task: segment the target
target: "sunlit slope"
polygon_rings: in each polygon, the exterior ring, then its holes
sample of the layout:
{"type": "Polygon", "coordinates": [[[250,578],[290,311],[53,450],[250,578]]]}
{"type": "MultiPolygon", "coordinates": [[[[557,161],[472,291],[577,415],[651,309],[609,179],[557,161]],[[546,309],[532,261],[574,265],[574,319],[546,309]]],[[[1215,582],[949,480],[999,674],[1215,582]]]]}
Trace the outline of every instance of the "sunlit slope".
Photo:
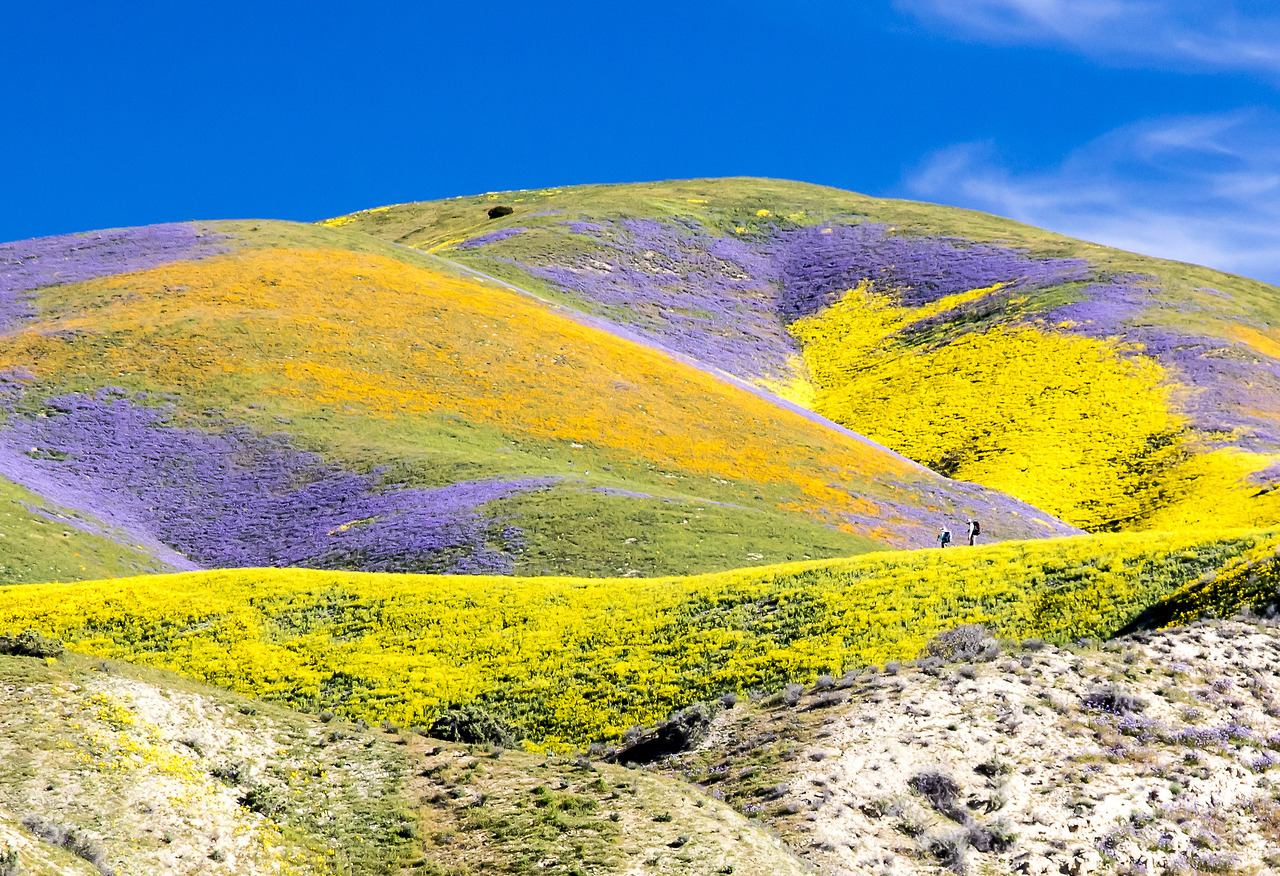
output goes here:
{"type": "Polygon", "coordinates": [[[513,192],[381,208],[329,221],[431,251],[621,323],[699,360],[770,388],[943,473],[997,487],[1087,529],[1136,529],[1270,525],[1280,514],[1280,334],[1280,292],[1269,285],[1191,265],[1132,255],[971,211],[868,197],[829,188],[771,180],[726,179],[513,192]],[[500,203],[515,212],[490,220],[487,211],[500,203]]]}
{"type": "Polygon", "coordinates": [[[552,876],[628,874],[636,861],[671,854],[667,867],[687,876],[799,876],[808,872],[771,831],[685,781],[661,773],[502,748],[427,740],[410,728],[367,726],[332,716],[304,715],[151,669],[65,653],[53,659],[0,655],[0,683],[10,695],[0,698],[0,871],[7,876],[79,876],[226,873],[248,876],[382,876],[540,872],[552,876]]]}
{"type": "Polygon", "coordinates": [[[1246,566],[1273,576],[1280,537],[1273,531],[1207,535],[1114,534],[991,545],[972,549],[874,553],[852,558],[665,579],[422,577],[297,570],[221,571],[0,589],[0,630],[33,627],[69,640],[76,650],[162,666],[248,694],[378,720],[427,725],[448,706],[477,702],[512,717],[534,741],[585,743],[664,717],[674,708],[728,691],[747,692],[861,665],[915,657],[928,636],[958,624],[981,621],[1008,638],[1040,637],[1058,643],[1113,635],[1177,592],[1246,566]]]}
{"type": "Polygon", "coordinates": [[[17,851],[17,867],[10,860],[7,875],[208,873],[212,860],[230,873],[275,876],[400,872],[400,863],[417,857],[416,814],[403,793],[409,765],[403,747],[377,733],[359,733],[352,725],[329,723],[151,670],[64,653],[55,658],[0,655],[0,681],[10,693],[0,701],[0,863],[9,849],[17,851]]]}
{"type": "Polygon", "coordinates": [[[28,292],[27,314],[0,337],[7,419],[0,434],[0,476],[103,527],[173,568],[276,566],[477,573],[672,574],[855,553],[879,547],[929,544],[939,523],[980,515],[994,538],[1033,537],[1071,531],[1051,517],[987,489],[947,481],[885,450],[643,345],[580,322],[532,297],[440,268],[427,257],[344,231],[285,224],[216,224],[224,252],[28,292]]]}
{"type": "Polygon", "coordinates": [[[173,566],[158,559],[148,546],[135,544],[128,533],[105,526],[93,517],[69,511],[7,480],[0,479],[0,583],[23,583],[134,575],[148,572],[173,571],[173,566]]]}

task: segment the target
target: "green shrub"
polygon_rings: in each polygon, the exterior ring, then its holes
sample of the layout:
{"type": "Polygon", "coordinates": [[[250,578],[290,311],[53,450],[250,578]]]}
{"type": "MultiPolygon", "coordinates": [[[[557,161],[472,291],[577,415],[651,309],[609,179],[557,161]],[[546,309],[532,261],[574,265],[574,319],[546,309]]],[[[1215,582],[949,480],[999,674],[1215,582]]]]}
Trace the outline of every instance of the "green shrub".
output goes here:
{"type": "Polygon", "coordinates": [[[516,741],[516,730],[501,718],[477,705],[469,704],[461,708],[448,710],[436,720],[430,728],[429,735],[435,738],[468,744],[481,744],[488,743],[496,746],[511,747],[516,741]]]}
{"type": "Polygon", "coordinates": [[[65,649],[62,641],[56,638],[47,637],[32,628],[18,634],[0,636],[0,655],[26,656],[41,658],[57,657],[62,655],[65,649]]]}

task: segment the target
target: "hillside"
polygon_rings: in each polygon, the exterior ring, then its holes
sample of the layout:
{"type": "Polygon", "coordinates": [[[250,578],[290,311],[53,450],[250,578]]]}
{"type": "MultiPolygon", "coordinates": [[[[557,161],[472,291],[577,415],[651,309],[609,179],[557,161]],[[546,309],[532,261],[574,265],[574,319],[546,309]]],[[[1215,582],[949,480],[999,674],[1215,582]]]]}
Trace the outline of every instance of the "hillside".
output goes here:
{"type": "Polygon", "coordinates": [[[0,655],[0,681],[15,694],[0,701],[0,872],[30,876],[167,873],[314,874],[472,874],[522,871],[534,864],[549,873],[624,873],[629,860],[671,859],[651,872],[711,873],[801,874],[804,870],[789,852],[756,823],[670,778],[522,753],[429,742],[413,732],[303,715],[125,664],[67,656],[52,661],[0,655]]]}
{"type": "Polygon", "coordinates": [[[5,323],[0,329],[0,487],[8,496],[0,581],[17,582],[196,568],[281,566],[409,572],[629,575],[683,574],[930,544],[939,526],[979,516],[993,539],[1061,535],[1073,528],[995,491],[945,479],[805,410],[604,322],[463,271],[450,263],[346,229],[262,222],[186,224],[67,236],[0,246],[5,323]]]}
{"type": "Polygon", "coordinates": [[[589,579],[398,575],[297,570],[235,570],[0,588],[0,630],[39,629],[63,639],[80,653],[159,666],[219,686],[314,712],[326,710],[367,721],[430,726],[451,708],[479,706],[498,713],[535,747],[580,747],[616,739],[631,725],[652,723],[699,700],[779,687],[874,663],[913,659],[931,635],[964,623],[984,623],[1005,639],[1036,637],[1055,643],[1113,636],[1131,627],[1177,623],[1209,609],[1223,615],[1275,597],[1278,534],[1243,531],[1229,534],[1122,534],[1006,543],[967,549],[878,552],[856,557],[666,579],[589,579]]]}
{"type": "Polygon", "coordinates": [[[352,727],[326,726],[320,720],[123,664],[66,655],[55,659],[0,655],[0,681],[9,693],[0,703],[0,857],[11,849],[25,873],[198,873],[215,866],[227,872],[252,873],[382,872],[414,851],[417,820],[401,797],[408,762],[395,745],[352,727]]]}
{"type": "Polygon", "coordinates": [[[1280,451],[1275,400],[1280,392],[1280,291],[1265,284],[1203,268],[1128,254],[971,211],[866,197],[834,189],[769,180],[732,179],[509,192],[380,208],[328,221],[433,253],[626,325],[642,335],[760,386],[765,386],[944,474],[998,488],[1087,530],[1129,530],[1268,525],[1278,518],[1274,483],[1280,451]],[[497,203],[515,212],[491,221],[486,211],[497,203]]]}
{"type": "Polygon", "coordinates": [[[766,824],[816,872],[922,874],[943,872],[1052,874],[1269,873],[1280,867],[1280,811],[1272,771],[1280,756],[1280,692],[1275,673],[1280,642],[1274,622],[1211,622],[1116,639],[1103,646],[1056,648],[1034,640],[995,657],[961,649],[949,660],[873,667],[806,688],[794,687],[764,703],[737,705],[718,714],[703,745],[660,762],[663,770],[686,778],[766,824]]]}
{"type": "Polygon", "coordinates": [[[963,627],[929,645],[940,656],[861,667],[767,695],[727,698],[686,712],[681,724],[695,732],[676,751],[622,766],[606,749],[568,757],[432,739],[388,722],[378,729],[328,715],[303,716],[144,668],[69,655],[50,660],[0,655],[0,680],[14,695],[0,701],[0,865],[22,874],[198,873],[381,874],[582,873],[733,874],[1007,872],[1028,873],[1260,873],[1280,866],[1280,816],[1272,778],[1280,730],[1275,669],[1279,640],[1274,622],[1232,620],[1059,647],[1033,639],[1000,647],[963,627]]]}
{"type": "Polygon", "coordinates": [[[1227,873],[1250,876],[1280,867],[1278,640],[1280,569],[1280,290],[1241,278],[1118,252],[979,214],[770,180],[731,179],[515,192],[378,208],[312,225],[271,221],[181,223],[0,244],[0,650],[0,876],[64,873],[490,874],[646,874],[1227,873]],[[977,546],[937,548],[939,526],[961,533],[971,516],[984,523],[977,546]]]}

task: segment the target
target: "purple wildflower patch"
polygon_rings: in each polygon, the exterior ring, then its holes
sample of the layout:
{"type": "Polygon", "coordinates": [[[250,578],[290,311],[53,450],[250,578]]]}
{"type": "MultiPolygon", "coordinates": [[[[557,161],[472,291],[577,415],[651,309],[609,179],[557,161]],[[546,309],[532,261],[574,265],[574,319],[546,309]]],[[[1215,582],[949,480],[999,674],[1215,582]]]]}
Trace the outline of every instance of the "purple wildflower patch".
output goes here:
{"type": "Polygon", "coordinates": [[[949,514],[923,511],[905,495],[901,500],[879,495],[866,495],[867,499],[875,504],[877,510],[870,514],[847,513],[842,515],[847,523],[871,532],[891,530],[899,546],[909,548],[937,546],[937,532],[944,526],[956,526],[952,514],[982,520],[984,535],[978,538],[983,542],[1019,538],[1049,537],[1077,534],[1078,530],[1013,497],[976,484],[952,480],[948,485],[948,492],[957,500],[956,511],[949,514]]]}
{"type": "Polygon", "coordinates": [[[892,234],[884,224],[866,223],[855,225],[832,225],[779,231],[762,242],[761,251],[775,267],[782,289],[781,313],[788,322],[816,312],[834,303],[844,291],[870,280],[881,291],[895,294],[903,306],[920,306],[950,295],[1003,283],[1021,287],[1043,288],[1086,279],[1089,274],[1089,263],[1082,259],[1035,259],[1016,249],[992,244],[973,243],[962,239],[892,234]]]}
{"type": "Polygon", "coordinates": [[[597,316],[616,316],[649,340],[744,379],[788,380],[788,361],[799,352],[785,325],[833,303],[845,291],[867,280],[913,306],[950,294],[1003,282],[1015,286],[1050,286],[1085,279],[1088,263],[1074,259],[1036,259],[1011,248],[947,238],[893,235],[886,226],[872,223],[791,229],[773,228],[759,236],[718,236],[693,219],[633,219],[563,222],[567,231],[593,239],[593,252],[547,250],[522,265],[530,273],[576,294],[597,316]]]}
{"type": "Polygon", "coordinates": [[[287,435],[262,435],[242,425],[211,431],[174,426],[170,410],[145,407],[118,391],[105,390],[93,395],[72,395],[49,400],[44,416],[13,418],[0,434],[0,474],[65,507],[88,513],[138,538],[147,547],[163,546],[160,558],[177,566],[241,567],[280,566],[403,572],[510,573],[514,565],[507,550],[523,537],[512,527],[494,544],[487,533],[490,523],[478,511],[484,504],[516,493],[550,486],[552,479],[464,482],[438,488],[395,487],[379,489],[376,476],[345,471],[293,446],[287,435]]]}
{"type": "Polygon", "coordinates": [[[526,229],[522,227],[508,227],[483,234],[469,239],[457,245],[461,249],[477,248],[522,234],[526,229]]]}
{"type": "Polygon", "coordinates": [[[143,270],[174,261],[196,259],[227,252],[229,236],[206,231],[191,223],[170,223],[149,226],[46,237],[0,244],[0,331],[8,330],[21,320],[30,316],[30,298],[21,294],[45,287],[73,283],[115,274],[143,270]]]}
{"type": "Polygon", "coordinates": [[[1082,290],[1083,299],[1050,312],[1049,319],[1091,337],[1120,337],[1171,370],[1178,381],[1194,389],[1182,399],[1180,406],[1195,428],[1213,444],[1228,445],[1245,450],[1270,453],[1280,447],[1280,426],[1266,414],[1280,395],[1280,362],[1260,360],[1254,351],[1228,341],[1151,324],[1172,321],[1159,318],[1161,309],[1175,306],[1162,300],[1160,287],[1153,278],[1124,275],[1107,284],[1090,284],[1082,290]]]}
{"type": "Polygon", "coordinates": [[[535,276],[575,293],[596,315],[626,317],[620,320],[644,338],[728,373],[747,378],[787,379],[787,359],[798,351],[777,314],[777,294],[772,267],[746,241],[716,237],[693,220],[632,220],[566,223],[570,231],[592,237],[597,245],[593,253],[547,251],[523,267],[535,276]]]}

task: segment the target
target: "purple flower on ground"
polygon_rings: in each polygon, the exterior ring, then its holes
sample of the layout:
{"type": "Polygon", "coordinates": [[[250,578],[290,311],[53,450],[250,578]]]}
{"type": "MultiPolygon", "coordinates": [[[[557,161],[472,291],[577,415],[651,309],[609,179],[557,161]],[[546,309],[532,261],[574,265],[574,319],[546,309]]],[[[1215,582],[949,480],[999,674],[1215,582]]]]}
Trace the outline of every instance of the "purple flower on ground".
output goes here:
{"type": "Polygon", "coordinates": [[[473,237],[457,245],[461,249],[477,248],[509,238],[523,233],[526,229],[522,227],[508,227],[473,237]]]}
{"type": "Polygon", "coordinates": [[[30,297],[20,294],[44,287],[72,283],[115,274],[143,270],[174,261],[196,259],[227,252],[229,236],[206,231],[191,223],[171,223],[131,228],[46,237],[0,244],[0,331],[8,330],[21,320],[31,316],[30,297]]]}
{"type": "Polygon", "coordinates": [[[136,537],[168,563],[181,567],[297,566],[374,571],[419,571],[502,574],[514,568],[504,543],[523,535],[511,527],[493,544],[481,506],[519,492],[546,488],[554,479],[464,482],[437,488],[379,486],[377,476],[347,472],[293,446],[287,435],[262,435],[240,425],[216,431],[177,427],[168,409],[147,408],[118,391],[103,390],[93,396],[73,395],[49,400],[45,417],[13,418],[0,433],[0,474],[58,504],[93,516],[136,537]]]}
{"type": "Polygon", "coordinates": [[[744,379],[788,380],[788,361],[799,352],[785,325],[835,301],[845,291],[868,279],[908,304],[920,304],[948,294],[1003,282],[1021,286],[1055,285],[1085,278],[1088,264],[1082,260],[1036,259],[1010,248],[946,238],[893,235],[886,226],[868,223],[821,228],[775,229],[758,237],[717,236],[693,219],[631,219],[563,222],[569,232],[593,238],[594,251],[548,249],[522,266],[532,274],[572,292],[598,316],[615,316],[651,341],[744,379]]]}
{"type": "Polygon", "coordinates": [[[1083,289],[1083,300],[1053,310],[1048,319],[1091,337],[1121,337],[1172,371],[1175,379],[1196,391],[1184,395],[1180,407],[1194,426],[1214,443],[1270,454],[1280,448],[1280,425],[1264,413],[1273,409],[1275,397],[1280,396],[1280,362],[1259,359],[1255,352],[1225,340],[1150,324],[1153,316],[1172,305],[1162,300],[1161,291],[1155,279],[1124,275],[1107,284],[1091,284],[1083,289]]]}
{"type": "Polygon", "coordinates": [[[783,291],[780,311],[788,322],[816,312],[836,301],[843,292],[868,279],[882,291],[893,292],[904,306],[920,306],[953,294],[1002,283],[1041,289],[1088,278],[1089,263],[1082,259],[1037,259],[1013,248],[952,238],[892,234],[884,224],[866,222],[855,225],[833,225],[780,231],[761,242],[761,250],[777,270],[783,291]]]}
{"type": "Polygon", "coordinates": [[[549,250],[522,266],[533,275],[573,292],[596,316],[615,317],[644,338],[716,368],[744,378],[787,379],[787,359],[798,351],[784,326],[777,318],[777,290],[771,265],[745,241],[716,237],[694,220],[630,220],[566,223],[567,230],[594,238],[595,250],[585,254],[577,249],[549,250]]]}

